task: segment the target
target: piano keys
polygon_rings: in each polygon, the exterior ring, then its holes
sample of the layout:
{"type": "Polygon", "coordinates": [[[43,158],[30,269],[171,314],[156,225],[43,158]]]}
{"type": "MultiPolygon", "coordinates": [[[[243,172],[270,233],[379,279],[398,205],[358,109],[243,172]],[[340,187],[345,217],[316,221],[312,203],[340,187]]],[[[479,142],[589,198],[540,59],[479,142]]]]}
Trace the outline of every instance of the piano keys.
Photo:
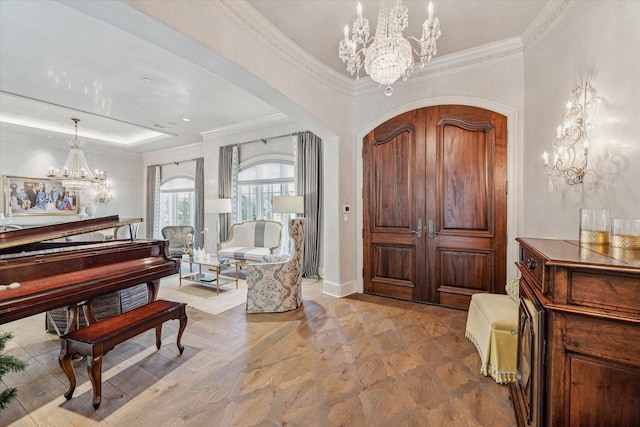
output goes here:
{"type": "Polygon", "coordinates": [[[0,292],[0,325],[9,322],[60,307],[69,306],[73,317],[67,332],[75,329],[77,317],[77,304],[88,301],[90,320],[96,321],[92,316],[91,303],[95,297],[146,283],[149,291],[149,301],[156,300],[160,278],[179,273],[179,261],[169,256],[169,242],[162,240],[118,240],[95,242],[64,242],[66,237],[119,227],[136,227],[142,219],[120,220],[117,215],[113,216],[0,232],[0,285],[4,288],[0,292]]]}

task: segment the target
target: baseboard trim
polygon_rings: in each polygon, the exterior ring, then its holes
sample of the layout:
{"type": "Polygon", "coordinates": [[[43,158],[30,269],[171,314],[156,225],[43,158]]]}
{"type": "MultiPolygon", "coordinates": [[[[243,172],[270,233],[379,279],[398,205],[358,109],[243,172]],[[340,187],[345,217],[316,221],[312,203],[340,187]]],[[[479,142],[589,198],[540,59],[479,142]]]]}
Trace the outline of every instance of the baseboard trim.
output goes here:
{"type": "Polygon", "coordinates": [[[344,284],[340,284],[329,281],[325,279],[323,282],[323,293],[329,295],[340,298],[356,293],[355,287],[357,282],[351,281],[344,284]]]}

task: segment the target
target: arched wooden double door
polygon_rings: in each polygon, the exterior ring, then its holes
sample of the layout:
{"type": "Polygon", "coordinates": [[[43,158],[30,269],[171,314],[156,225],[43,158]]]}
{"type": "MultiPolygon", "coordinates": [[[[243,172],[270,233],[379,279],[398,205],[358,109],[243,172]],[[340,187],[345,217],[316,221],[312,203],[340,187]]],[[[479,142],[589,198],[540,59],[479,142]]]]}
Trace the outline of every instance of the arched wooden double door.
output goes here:
{"type": "Polygon", "coordinates": [[[505,116],[483,109],[467,106],[448,105],[423,108],[405,113],[375,128],[363,139],[364,275],[364,292],[467,309],[472,294],[478,292],[503,292],[506,279],[506,165],[507,121],[505,116]]]}

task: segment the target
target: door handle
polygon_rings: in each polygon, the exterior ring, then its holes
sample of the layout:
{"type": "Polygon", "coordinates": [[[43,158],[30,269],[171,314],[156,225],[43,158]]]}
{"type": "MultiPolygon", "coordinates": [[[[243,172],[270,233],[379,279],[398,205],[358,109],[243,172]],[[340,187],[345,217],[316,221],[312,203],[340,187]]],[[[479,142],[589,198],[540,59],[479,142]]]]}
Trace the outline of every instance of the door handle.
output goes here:
{"type": "Polygon", "coordinates": [[[411,231],[417,235],[417,238],[421,238],[422,236],[422,229],[423,225],[422,220],[420,217],[417,221],[417,231],[411,231]]]}
{"type": "Polygon", "coordinates": [[[433,219],[429,219],[428,232],[428,237],[430,238],[434,238],[435,235],[434,230],[434,226],[433,219]]]}

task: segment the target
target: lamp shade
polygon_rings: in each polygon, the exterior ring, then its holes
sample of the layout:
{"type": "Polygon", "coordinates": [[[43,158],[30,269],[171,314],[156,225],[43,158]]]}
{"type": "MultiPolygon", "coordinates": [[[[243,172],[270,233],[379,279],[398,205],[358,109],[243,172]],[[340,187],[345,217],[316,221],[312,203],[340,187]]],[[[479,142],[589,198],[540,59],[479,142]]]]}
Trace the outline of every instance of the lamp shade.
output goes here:
{"type": "Polygon", "coordinates": [[[274,200],[273,211],[276,213],[304,213],[304,196],[274,196],[274,200]]]}
{"type": "Polygon", "coordinates": [[[228,213],[232,212],[232,206],[231,199],[211,199],[205,201],[205,213],[228,213]]]}

